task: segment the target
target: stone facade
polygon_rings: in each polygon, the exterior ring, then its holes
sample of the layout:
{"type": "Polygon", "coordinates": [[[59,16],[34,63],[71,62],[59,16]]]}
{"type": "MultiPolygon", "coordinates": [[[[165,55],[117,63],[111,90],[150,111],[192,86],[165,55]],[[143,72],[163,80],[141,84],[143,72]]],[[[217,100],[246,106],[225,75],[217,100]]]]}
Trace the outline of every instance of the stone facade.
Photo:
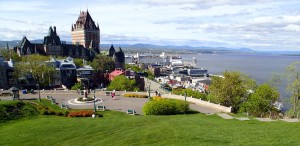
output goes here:
{"type": "Polygon", "coordinates": [[[65,42],[60,40],[60,38],[57,34],[55,25],[53,28],[51,26],[49,29],[48,35],[44,37],[44,39],[43,43],[32,43],[24,36],[19,45],[15,47],[14,46],[14,51],[18,53],[20,57],[21,56],[34,54],[54,56],[68,56],[74,58],[83,58],[83,59],[91,61],[94,57],[96,53],[91,49],[93,48],[86,48],[82,45],[65,44],[67,43],[65,42]]]}
{"type": "Polygon", "coordinates": [[[97,53],[101,52],[100,51],[99,45],[100,43],[100,31],[98,23],[96,27],[96,25],[89,13],[88,11],[84,12],[82,12],[84,11],[80,12],[79,16],[75,24],[73,24],[71,28],[72,44],[76,45],[77,44],[82,45],[86,48],[93,48],[93,50],[97,53]]]}
{"type": "Polygon", "coordinates": [[[125,57],[124,53],[120,47],[119,47],[117,51],[115,51],[115,49],[113,45],[112,44],[109,50],[109,54],[108,56],[113,58],[113,59],[115,63],[115,68],[123,69],[124,71],[125,67],[125,57]]]}
{"type": "Polygon", "coordinates": [[[6,69],[3,57],[0,55],[0,89],[5,89],[7,86],[7,82],[6,69]]]}

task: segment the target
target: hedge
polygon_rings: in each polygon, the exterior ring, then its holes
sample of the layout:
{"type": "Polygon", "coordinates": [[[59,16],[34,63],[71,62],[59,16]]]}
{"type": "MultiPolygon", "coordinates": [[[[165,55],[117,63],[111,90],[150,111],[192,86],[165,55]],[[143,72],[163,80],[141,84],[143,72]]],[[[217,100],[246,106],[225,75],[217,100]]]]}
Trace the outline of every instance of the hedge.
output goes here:
{"type": "Polygon", "coordinates": [[[166,99],[162,100],[152,100],[146,103],[143,108],[143,111],[145,115],[171,115],[182,114],[189,110],[189,106],[188,103],[183,102],[185,101],[170,99],[166,99]]]}
{"type": "Polygon", "coordinates": [[[4,121],[14,120],[22,118],[24,118],[36,116],[38,115],[38,112],[34,105],[33,105],[18,101],[1,101],[0,108],[0,122],[6,122],[4,121]]]}
{"type": "Polygon", "coordinates": [[[124,97],[128,97],[139,98],[148,98],[148,96],[146,95],[137,94],[133,93],[127,93],[129,94],[124,94],[124,97]]]}

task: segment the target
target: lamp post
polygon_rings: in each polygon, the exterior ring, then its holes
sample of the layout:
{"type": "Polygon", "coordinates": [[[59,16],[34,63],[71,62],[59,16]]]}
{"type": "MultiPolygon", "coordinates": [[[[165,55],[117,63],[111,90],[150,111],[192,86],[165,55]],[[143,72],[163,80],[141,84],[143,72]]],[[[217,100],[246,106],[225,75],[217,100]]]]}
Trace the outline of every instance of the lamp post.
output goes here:
{"type": "Polygon", "coordinates": [[[185,105],[186,103],[187,93],[185,91],[184,99],[185,97],[185,105]]]}
{"type": "MultiPolygon", "coordinates": [[[[150,95],[150,87],[151,83],[152,82],[148,81],[149,86],[148,87],[149,97],[148,95],[149,100],[151,98],[150,95]]],[[[148,80],[149,80],[149,79],[148,78],[148,80]]]]}
{"type": "MultiPolygon", "coordinates": [[[[185,105],[186,107],[186,102],[187,94],[185,90],[185,96],[184,94],[185,101],[185,105]]],[[[184,114],[186,113],[186,109],[185,107],[184,114]]]]}
{"type": "Polygon", "coordinates": [[[40,87],[38,82],[36,85],[36,86],[38,90],[38,93],[39,101],[41,101],[40,94],[40,87]]]}
{"type": "Polygon", "coordinates": [[[94,92],[94,113],[96,113],[96,107],[95,102],[96,102],[95,89],[94,92]]]}
{"type": "Polygon", "coordinates": [[[19,89],[18,88],[14,86],[12,89],[13,95],[13,100],[18,99],[20,100],[19,95],[19,89]]]}

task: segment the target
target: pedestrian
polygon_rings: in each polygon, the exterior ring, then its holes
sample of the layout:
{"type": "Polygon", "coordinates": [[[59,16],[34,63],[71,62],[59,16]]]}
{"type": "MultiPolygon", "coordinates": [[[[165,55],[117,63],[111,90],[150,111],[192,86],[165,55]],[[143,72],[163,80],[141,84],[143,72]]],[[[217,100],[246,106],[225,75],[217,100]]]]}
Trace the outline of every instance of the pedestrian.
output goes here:
{"type": "Polygon", "coordinates": [[[114,99],[115,93],[115,88],[111,93],[112,99],[114,99]]]}
{"type": "Polygon", "coordinates": [[[161,97],[161,93],[158,93],[158,97],[161,97]]]}
{"type": "Polygon", "coordinates": [[[114,99],[115,93],[116,92],[113,92],[111,93],[112,99],[114,99]]]}
{"type": "Polygon", "coordinates": [[[158,91],[156,89],[155,93],[156,97],[158,95],[158,91]]]}

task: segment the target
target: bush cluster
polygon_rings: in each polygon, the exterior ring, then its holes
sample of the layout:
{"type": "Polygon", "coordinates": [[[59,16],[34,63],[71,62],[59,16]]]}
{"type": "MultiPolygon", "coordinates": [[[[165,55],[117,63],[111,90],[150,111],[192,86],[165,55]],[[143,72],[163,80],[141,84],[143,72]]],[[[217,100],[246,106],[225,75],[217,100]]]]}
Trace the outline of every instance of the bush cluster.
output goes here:
{"type": "Polygon", "coordinates": [[[41,115],[50,115],[63,116],[67,116],[68,112],[69,111],[66,111],[54,110],[50,108],[43,105],[39,105],[38,104],[37,109],[41,115]]]}
{"type": "Polygon", "coordinates": [[[174,89],[172,90],[172,94],[181,95],[183,95],[183,97],[186,93],[187,95],[185,96],[195,98],[198,99],[207,100],[207,95],[205,93],[201,93],[201,92],[195,90],[195,91],[189,88],[187,89],[174,89]]]}
{"type": "Polygon", "coordinates": [[[147,95],[143,95],[131,93],[127,93],[129,94],[124,94],[124,97],[128,97],[139,98],[148,98],[148,96],[147,95]]]}
{"type": "Polygon", "coordinates": [[[85,99],[82,97],[81,97],[76,100],[81,101],[93,101],[95,99],[92,97],[88,97],[85,99]]]}
{"type": "Polygon", "coordinates": [[[165,99],[161,100],[152,100],[146,103],[143,108],[143,113],[144,111],[145,115],[171,115],[182,114],[189,110],[189,105],[183,101],[179,100],[168,99],[165,99]]]}
{"type": "Polygon", "coordinates": [[[83,90],[84,88],[84,86],[80,83],[75,83],[75,85],[71,87],[71,90],[77,90],[78,89],[83,90]]]}
{"type": "Polygon", "coordinates": [[[21,118],[37,116],[38,114],[38,113],[37,109],[33,105],[18,101],[6,101],[8,102],[1,103],[0,106],[0,122],[2,121],[6,121],[13,120],[21,118]]]}
{"type": "Polygon", "coordinates": [[[154,96],[153,95],[152,100],[163,100],[165,99],[159,96],[154,96]]]}
{"type": "Polygon", "coordinates": [[[68,117],[91,117],[94,112],[92,111],[72,111],[74,112],[70,112],[68,115],[68,117]]]}

